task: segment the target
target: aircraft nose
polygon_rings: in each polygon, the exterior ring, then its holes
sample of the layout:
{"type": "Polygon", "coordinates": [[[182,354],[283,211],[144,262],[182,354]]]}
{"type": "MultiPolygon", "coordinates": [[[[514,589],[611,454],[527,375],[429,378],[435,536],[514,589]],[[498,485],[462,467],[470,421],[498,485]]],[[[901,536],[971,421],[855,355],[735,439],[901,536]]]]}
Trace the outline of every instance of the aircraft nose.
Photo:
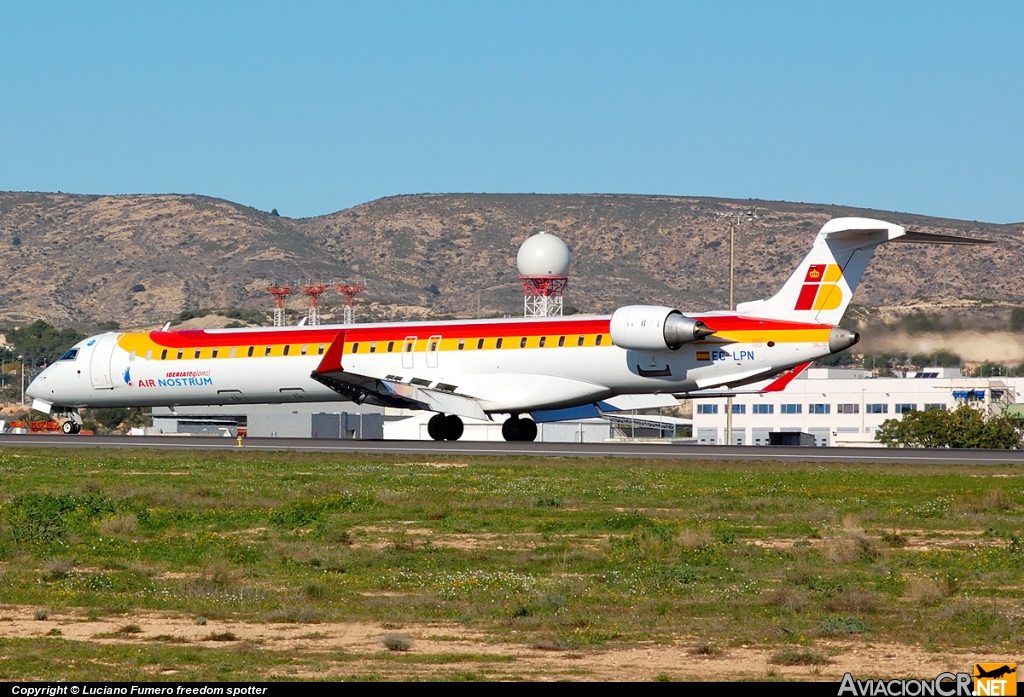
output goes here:
{"type": "Polygon", "coordinates": [[[44,398],[46,395],[46,380],[47,382],[46,370],[34,379],[33,379],[26,389],[26,396],[33,398],[44,398]]]}

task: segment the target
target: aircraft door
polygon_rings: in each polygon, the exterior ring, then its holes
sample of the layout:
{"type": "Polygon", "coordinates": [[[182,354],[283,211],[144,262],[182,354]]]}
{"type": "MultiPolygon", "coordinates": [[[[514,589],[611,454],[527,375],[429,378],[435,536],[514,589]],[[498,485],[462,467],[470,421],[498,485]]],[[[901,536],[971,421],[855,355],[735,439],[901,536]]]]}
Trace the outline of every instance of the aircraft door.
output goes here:
{"type": "Polygon", "coordinates": [[[438,354],[442,337],[439,335],[435,335],[430,337],[425,348],[426,352],[426,364],[428,368],[438,368],[438,354]]]}
{"type": "Polygon", "coordinates": [[[411,336],[404,339],[402,350],[402,364],[403,368],[408,369],[414,368],[414,353],[417,337],[415,336],[411,336]]]}
{"type": "Polygon", "coordinates": [[[93,389],[112,389],[113,385],[111,364],[117,341],[118,334],[104,334],[95,343],[90,360],[90,371],[93,389]]]}

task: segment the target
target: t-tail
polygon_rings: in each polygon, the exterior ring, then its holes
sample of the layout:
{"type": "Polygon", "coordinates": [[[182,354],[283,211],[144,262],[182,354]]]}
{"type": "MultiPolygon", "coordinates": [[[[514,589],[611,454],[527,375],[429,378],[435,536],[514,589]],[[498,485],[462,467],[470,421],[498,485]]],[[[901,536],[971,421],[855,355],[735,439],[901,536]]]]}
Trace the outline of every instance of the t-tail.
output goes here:
{"type": "Polygon", "coordinates": [[[816,238],[810,251],[780,290],[771,298],[741,303],[736,306],[739,315],[834,325],[838,325],[851,301],[854,292],[877,247],[881,244],[892,241],[940,244],[986,244],[992,242],[986,240],[908,231],[902,226],[873,219],[849,217],[832,219],[823,226],[816,238]]]}

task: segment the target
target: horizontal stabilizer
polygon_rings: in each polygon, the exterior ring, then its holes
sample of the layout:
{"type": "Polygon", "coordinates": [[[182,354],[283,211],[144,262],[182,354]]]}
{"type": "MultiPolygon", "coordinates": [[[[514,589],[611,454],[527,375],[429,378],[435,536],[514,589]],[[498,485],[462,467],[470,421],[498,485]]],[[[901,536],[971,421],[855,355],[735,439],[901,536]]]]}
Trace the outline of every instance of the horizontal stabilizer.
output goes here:
{"type": "Polygon", "coordinates": [[[892,240],[896,242],[938,244],[961,245],[995,244],[995,240],[988,240],[941,234],[910,231],[906,231],[905,234],[892,240]]]}

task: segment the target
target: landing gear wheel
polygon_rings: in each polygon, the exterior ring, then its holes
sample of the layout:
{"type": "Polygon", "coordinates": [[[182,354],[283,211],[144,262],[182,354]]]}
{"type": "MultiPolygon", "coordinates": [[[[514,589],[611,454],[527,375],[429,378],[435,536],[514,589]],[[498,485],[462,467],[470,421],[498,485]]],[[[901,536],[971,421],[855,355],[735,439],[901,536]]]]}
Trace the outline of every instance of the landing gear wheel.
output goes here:
{"type": "Polygon", "coordinates": [[[502,424],[502,435],[505,440],[510,442],[519,440],[520,420],[516,417],[510,417],[502,424]]]}
{"type": "Polygon", "coordinates": [[[511,417],[503,423],[502,430],[502,435],[506,441],[531,442],[536,439],[538,431],[536,423],[531,419],[524,419],[517,417],[511,417]]]}
{"type": "Polygon", "coordinates": [[[71,435],[77,432],[75,427],[76,425],[73,421],[67,420],[62,423],[60,427],[61,432],[66,435],[71,435]]]}
{"type": "Polygon", "coordinates": [[[444,440],[451,441],[457,441],[464,434],[464,425],[460,417],[456,415],[449,415],[444,417],[443,428],[444,436],[444,440]]]}
{"type": "Polygon", "coordinates": [[[436,441],[440,441],[445,439],[445,416],[442,414],[435,414],[428,422],[427,427],[428,433],[431,438],[436,441]]]}
{"type": "Polygon", "coordinates": [[[78,434],[82,431],[82,426],[76,422],[74,424],[73,432],[74,434],[78,434]]]}

